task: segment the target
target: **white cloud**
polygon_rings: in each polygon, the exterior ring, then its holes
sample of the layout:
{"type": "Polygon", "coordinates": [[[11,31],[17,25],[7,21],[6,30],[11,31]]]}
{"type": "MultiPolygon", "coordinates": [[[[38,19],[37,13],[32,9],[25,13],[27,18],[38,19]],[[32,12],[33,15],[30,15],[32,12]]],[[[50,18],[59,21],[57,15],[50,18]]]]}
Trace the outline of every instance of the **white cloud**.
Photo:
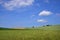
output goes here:
{"type": "Polygon", "coordinates": [[[52,12],[43,10],[43,12],[42,10],[39,14],[39,16],[47,16],[52,14],[52,12]]]}
{"type": "Polygon", "coordinates": [[[42,19],[38,19],[37,22],[39,22],[44,23],[49,21],[42,19]]]}
{"type": "Polygon", "coordinates": [[[5,8],[10,10],[16,8],[22,7],[29,6],[33,4],[34,0],[10,0],[12,1],[4,2],[3,2],[2,6],[3,4],[5,8]]]}

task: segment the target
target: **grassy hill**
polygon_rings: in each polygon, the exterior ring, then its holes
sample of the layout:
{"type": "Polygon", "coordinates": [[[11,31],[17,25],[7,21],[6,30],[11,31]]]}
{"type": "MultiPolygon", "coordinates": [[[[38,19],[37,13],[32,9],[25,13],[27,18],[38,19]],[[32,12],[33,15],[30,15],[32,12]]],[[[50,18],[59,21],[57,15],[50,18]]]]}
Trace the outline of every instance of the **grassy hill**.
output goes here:
{"type": "Polygon", "coordinates": [[[55,25],[53,26],[45,26],[39,27],[39,29],[50,30],[60,30],[60,25],[55,25]]]}

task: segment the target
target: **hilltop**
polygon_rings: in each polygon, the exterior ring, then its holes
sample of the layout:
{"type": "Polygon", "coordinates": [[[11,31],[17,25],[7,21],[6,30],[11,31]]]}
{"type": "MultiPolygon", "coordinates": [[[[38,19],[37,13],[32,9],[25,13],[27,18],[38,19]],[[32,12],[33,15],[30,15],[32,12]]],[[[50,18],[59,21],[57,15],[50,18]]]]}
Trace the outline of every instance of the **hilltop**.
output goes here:
{"type": "Polygon", "coordinates": [[[60,30],[60,25],[52,25],[50,26],[45,26],[39,27],[39,29],[50,30],[60,30]]]}

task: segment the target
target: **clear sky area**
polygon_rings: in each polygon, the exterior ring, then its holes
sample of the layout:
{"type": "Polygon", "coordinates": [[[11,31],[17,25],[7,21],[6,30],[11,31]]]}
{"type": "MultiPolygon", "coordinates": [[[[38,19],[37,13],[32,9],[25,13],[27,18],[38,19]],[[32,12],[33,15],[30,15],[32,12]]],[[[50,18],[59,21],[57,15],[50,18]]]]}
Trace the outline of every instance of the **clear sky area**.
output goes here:
{"type": "Polygon", "coordinates": [[[60,24],[60,0],[0,0],[0,27],[6,27],[10,28],[19,27],[26,27],[39,26],[50,24],[51,25],[55,25],[60,24]]]}

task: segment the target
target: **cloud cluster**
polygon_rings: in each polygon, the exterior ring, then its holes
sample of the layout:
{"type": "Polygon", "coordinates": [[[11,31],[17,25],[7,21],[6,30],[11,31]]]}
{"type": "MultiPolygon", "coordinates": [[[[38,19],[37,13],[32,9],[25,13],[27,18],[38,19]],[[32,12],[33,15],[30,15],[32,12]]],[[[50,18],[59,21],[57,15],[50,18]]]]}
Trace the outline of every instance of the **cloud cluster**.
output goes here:
{"type": "Polygon", "coordinates": [[[44,10],[40,12],[39,15],[40,16],[47,16],[52,14],[52,12],[44,10]]]}
{"type": "MultiPolygon", "coordinates": [[[[6,9],[11,10],[15,9],[16,8],[28,6],[33,5],[33,2],[34,4],[35,0],[10,0],[6,2],[7,1],[1,0],[0,0],[0,4],[2,4],[6,9]]],[[[48,0],[42,0],[47,3],[50,1],[48,0]]]]}
{"type": "Polygon", "coordinates": [[[7,2],[0,1],[0,5],[2,3],[2,4],[6,9],[11,10],[15,8],[19,8],[19,7],[25,7],[25,6],[29,6],[33,4],[34,0],[11,0],[7,2]],[[3,2],[3,3],[2,2],[3,2]]]}
{"type": "MultiPolygon", "coordinates": [[[[42,16],[48,16],[54,13],[50,12],[52,11],[48,11],[44,10],[42,11],[37,15],[42,16]]],[[[47,20],[43,19],[38,19],[37,22],[39,22],[43,23],[48,22],[47,20]]]]}
{"type": "Polygon", "coordinates": [[[39,22],[44,23],[48,21],[43,19],[42,19],[38,19],[37,22],[39,22]]]}

